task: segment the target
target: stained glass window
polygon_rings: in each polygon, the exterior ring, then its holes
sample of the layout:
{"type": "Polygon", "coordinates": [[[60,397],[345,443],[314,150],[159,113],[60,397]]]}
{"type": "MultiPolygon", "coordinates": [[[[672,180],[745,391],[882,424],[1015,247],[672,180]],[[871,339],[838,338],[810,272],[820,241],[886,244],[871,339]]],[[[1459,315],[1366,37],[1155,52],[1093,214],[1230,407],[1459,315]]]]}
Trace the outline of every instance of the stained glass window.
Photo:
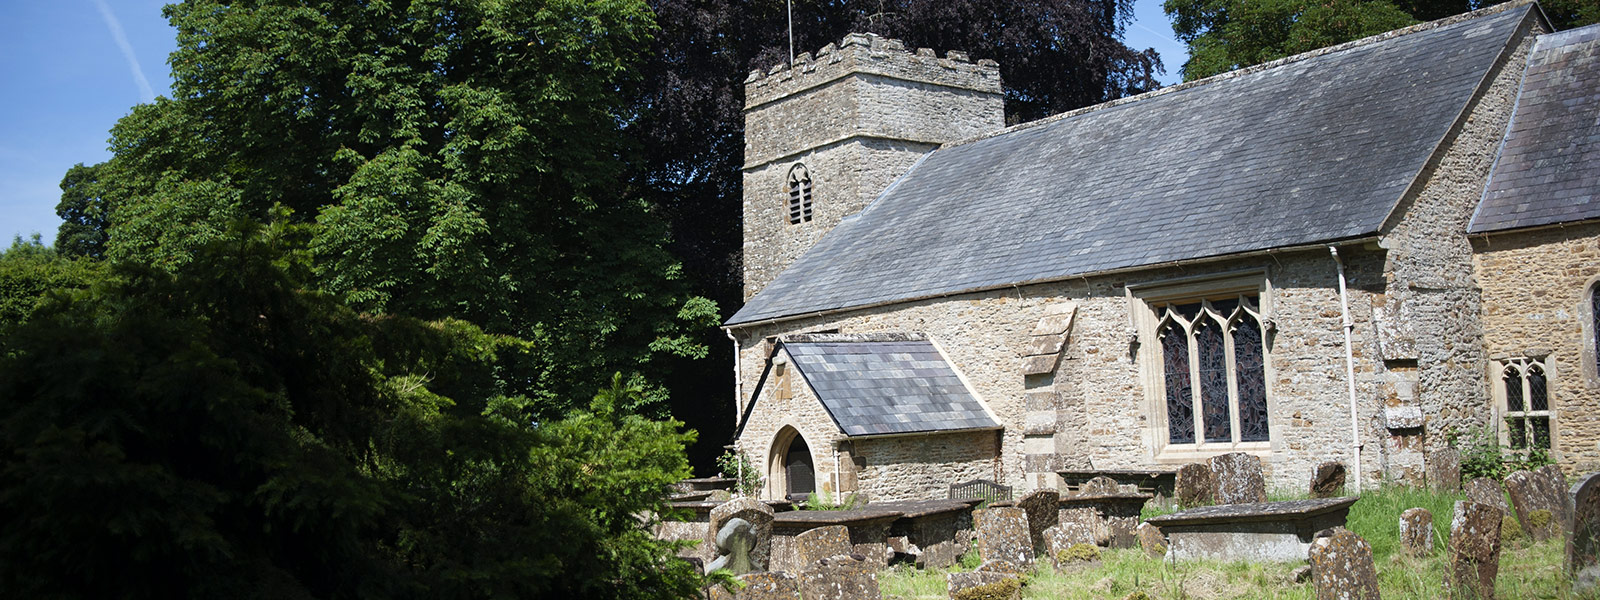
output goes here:
{"type": "Polygon", "coordinates": [[[1170,444],[1256,442],[1270,440],[1267,410],[1265,366],[1265,342],[1260,317],[1255,308],[1256,295],[1236,295],[1210,298],[1197,302],[1174,303],[1156,307],[1163,320],[1157,331],[1161,344],[1161,365],[1170,444]]]}
{"type": "Polygon", "coordinates": [[[1186,333],[1177,322],[1169,322],[1160,332],[1163,354],[1163,364],[1170,443],[1186,444],[1195,442],[1192,396],[1190,385],[1189,353],[1186,333]]]}
{"type": "Polygon", "coordinates": [[[1240,441],[1269,441],[1269,432],[1264,367],[1262,330],[1256,318],[1246,312],[1241,311],[1233,330],[1235,372],[1237,381],[1240,441]]]}
{"type": "Polygon", "coordinates": [[[1219,325],[1209,318],[1204,318],[1195,327],[1195,336],[1199,364],[1198,368],[1204,435],[1207,442],[1232,442],[1228,387],[1228,374],[1224,335],[1219,325]]]}
{"type": "Polygon", "coordinates": [[[1518,358],[1503,362],[1500,394],[1503,400],[1502,408],[1506,432],[1503,442],[1513,450],[1549,450],[1552,446],[1552,407],[1550,402],[1548,377],[1541,359],[1518,358]]]}

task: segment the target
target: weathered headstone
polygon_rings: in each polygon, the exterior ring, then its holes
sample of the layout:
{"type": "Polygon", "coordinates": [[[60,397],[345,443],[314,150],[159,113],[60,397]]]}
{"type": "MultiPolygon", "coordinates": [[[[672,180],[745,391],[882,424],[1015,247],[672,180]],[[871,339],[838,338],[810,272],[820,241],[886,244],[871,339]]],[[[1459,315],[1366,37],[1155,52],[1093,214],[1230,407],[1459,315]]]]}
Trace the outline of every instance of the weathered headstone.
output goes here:
{"type": "Polygon", "coordinates": [[[1097,476],[1087,481],[1081,485],[1077,494],[1080,496],[1093,496],[1112,495],[1122,493],[1121,485],[1115,479],[1104,476],[1097,476]]]}
{"type": "Polygon", "coordinates": [[[1454,448],[1446,447],[1429,452],[1425,460],[1429,485],[1435,490],[1454,491],[1459,490],[1461,486],[1461,479],[1460,452],[1454,448]]]}
{"type": "Polygon", "coordinates": [[[1047,551],[1048,543],[1044,532],[1059,523],[1059,491],[1052,489],[1040,489],[1026,495],[1017,502],[1017,507],[1023,509],[1027,516],[1030,539],[1036,555],[1047,551]]]}
{"type": "Polygon", "coordinates": [[[980,556],[985,560],[1005,560],[1030,569],[1034,561],[1033,546],[1029,532],[1026,512],[1022,508],[1010,507],[975,509],[973,516],[980,556]]]}
{"type": "Polygon", "coordinates": [[[1544,474],[1559,485],[1563,489],[1567,489],[1567,481],[1564,473],[1557,465],[1551,464],[1540,467],[1537,472],[1544,474]]]}
{"type": "Polygon", "coordinates": [[[1240,452],[1235,452],[1213,457],[1207,461],[1212,472],[1215,488],[1214,501],[1218,504],[1232,504],[1266,502],[1265,484],[1260,459],[1255,456],[1240,452]]]}
{"type": "Polygon", "coordinates": [[[1215,495],[1215,487],[1214,480],[1210,466],[1203,463],[1190,463],[1179,468],[1175,478],[1175,495],[1180,508],[1192,508],[1211,503],[1215,495]]]}
{"type": "Polygon", "coordinates": [[[1567,572],[1571,576],[1574,593],[1587,593],[1600,585],[1600,472],[1582,478],[1570,488],[1570,497],[1573,508],[1573,518],[1566,551],[1566,562],[1567,572]]]}
{"type": "Polygon", "coordinates": [[[1401,514],[1398,525],[1402,551],[1412,557],[1424,557],[1430,555],[1433,549],[1433,516],[1430,511],[1423,508],[1411,508],[1401,514]]]}
{"type": "Polygon", "coordinates": [[[1557,480],[1544,471],[1523,471],[1515,471],[1505,479],[1505,486],[1523,532],[1536,541],[1547,540],[1561,534],[1564,522],[1570,517],[1571,511],[1567,507],[1568,495],[1563,479],[1557,480]]]}
{"type": "Polygon", "coordinates": [[[755,567],[752,561],[751,554],[756,542],[751,523],[739,518],[733,518],[726,521],[721,529],[715,534],[714,543],[718,557],[706,566],[707,571],[727,570],[735,575],[739,575],[761,571],[755,567]]]}
{"type": "Polygon", "coordinates": [[[1326,498],[1333,497],[1341,493],[1345,485],[1346,475],[1346,468],[1342,463],[1335,461],[1328,461],[1320,464],[1314,469],[1309,490],[1312,498],[1326,498]]]}
{"type": "Polygon", "coordinates": [[[1508,513],[1510,512],[1510,507],[1507,503],[1504,493],[1499,482],[1491,478],[1485,477],[1477,477],[1468,481],[1462,486],[1467,500],[1492,506],[1508,513]]]}
{"type": "Polygon", "coordinates": [[[1474,598],[1484,600],[1492,600],[1499,564],[1501,520],[1505,513],[1494,507],[1469,501],[1456,501],[1448,545],[1450,554],[1444,583],[1447,596],[1454,598],[1474,598]]]}
{"type": "Polygon", "coordinates": [[[818,560],[800,574],[800,595],[806,600],[879,600],[881,596],[876,570],[859,556],[836,556],[818,560]]]}
{"type": "Polygon", "coordinates": [[[964,600],[968,598],[980,598],[998,600],[1015,600],[1021,597],[1021,579],[1013,574],[998,572],[954,572],[947,575],[947,589],[949,598],[956,600],[964,600]]]}
{"type": "Polygon", "coordinates": [[[848,528],[842,525],[834,525],[807,530],[795,536],[794,547],[797,557],[797,564],[808,567],[819,560],[834,556],[851,554],[853,550],[848,528]]]}
{"type": "MultiPolygon", "coordinates": [[[[731,544],[730,548],[749,547],[743,552],[750,571],[733,570],[735,575],[751,572],[767,571],[771,549],[773,510],[766,504],[750,498],[737,498],[711,509],[708,521],[710,541],[720,549],[722,538],[731,544]],[[738,527],[729,529],[728,524],[735,518],[748,524],[748,530],[738,527]]],[[[718,561],[714,560],[706,566],[708,571],[715,570],[718,561]]],[[[733,551],[724,552],[719,550],[718,560],[730,555],[733,551]]],[[[722,562],[726,568],[732,559],[722,562]]]]}
{"type": "Polygon", "coordinates": [[[712,600],[800,600],[798,580],[796,576],[785,572],[769,572],[742,575],[736,578],[743,586],[735,593],[730,593],[720,586],[713,586],[709,591],[708,597],[712,600]]]}
{"type": "Polygon", "coordinates": [[[1025,568],[1014,563],[1006,560],[993,559],[984,561],[974,571],[981,572],[991,572],[1004,573],[1018,575],[1025,573],[1025,568]]]}
{"type": "Polygon", "coordinates": [[[1158,527],[1147,522],[1139,523],[1136,529],[1141,548],[1148,557],[1157,558],[1165,555],[1167,550],[1167,540],[1158,527]]]}
{"type": "Polygon", "coordinates": [[[1371,599],[1375,600],[1380,597],[1370,545],[1358,535],[1341,526],[1320,533],[1311,543],[1309,557],[1314,593],[1319,600],[1371,599]]]}
{"type": "Polygon", "coordinates": [[[1063,523],[1046,530],[1045,535],[1047,543],[1042,556],[1053,557],[1063,550],[1067,549],[1079,544],[1096,544],[1097,540],[1091,532],[1085,528],[1063,523]]]}

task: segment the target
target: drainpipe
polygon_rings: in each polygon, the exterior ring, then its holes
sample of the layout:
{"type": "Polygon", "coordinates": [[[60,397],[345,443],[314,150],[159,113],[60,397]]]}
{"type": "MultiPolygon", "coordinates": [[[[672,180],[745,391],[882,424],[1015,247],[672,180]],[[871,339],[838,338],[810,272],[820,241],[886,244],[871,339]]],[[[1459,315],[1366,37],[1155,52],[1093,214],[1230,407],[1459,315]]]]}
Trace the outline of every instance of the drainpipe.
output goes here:
{"type": "Polygon", "coordinates": [[[724,328],[725,333],[729,339],[733,342],[734,352],[735,398],[733,416],[735,421],[734,426],[738,428],[742,406],[742,390],[741,347],[738,339],[734,336],[729,328],[724,328]]]}
{"type": "Polygon", "coordinates": [[[840,449],[843,445],[839,442],[835,442],[834,462],[835,468],[833,476],[835,485],[834,490],[836,503],[842,504],[844,500],[843,497],[841,470],[840,449]]]}
{"type": "Polygon", "coordinates": [[[1337,266],[1344,335],[1345,361],[1351,426],[1352,446],[1355,456],[1352,467],[1354,475],[1355,488],[1358,494],[1363,484],[1361,460],[1362,446],[1359,430],[1356,389],[1354,378],[1352,340],[1353,322],[1350,315],[1344,268],[1336,247],[1329,245],[1328,249],[1337,266]]]}

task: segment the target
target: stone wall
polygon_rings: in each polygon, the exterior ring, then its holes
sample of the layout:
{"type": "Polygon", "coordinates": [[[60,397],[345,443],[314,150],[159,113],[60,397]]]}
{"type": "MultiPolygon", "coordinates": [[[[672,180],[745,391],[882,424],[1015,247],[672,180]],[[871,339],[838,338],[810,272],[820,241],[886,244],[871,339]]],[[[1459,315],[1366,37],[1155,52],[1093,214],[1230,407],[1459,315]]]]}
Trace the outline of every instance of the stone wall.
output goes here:
{"type": "MultiPolygon", "coordinates": [[[[1319,461],[1346,458],[1350,436],[1342,331],[1335,265],[1325,250],[1319,249],[1179,268],[1168,268],[913,302],[735,330],[740,342],[745,389],[752,389],[765,367],[765,338],[782,334],[837,329],[844,333],[923,332],[936,341],[1006,428],[1001,439],[1000,482],[1026,489],[1055,484],[1054,477],[1033,477],[1065,467],[1111,469],[1177,465],[1233,449],[1219,446],[1200,454],[1164,449],[1165,421],[1156,423],[1142,377],[1139,353],[1153,345],[1133,342],[1132,304],[1126,285],[1244,271],[1264,273],[1269,285],[1267,315],[1278,327],[1269,341],[1269,396],[1273,435],[1267,448],[1260,449],[1272,486],[1301,488],[1319,461]],[[1047,306],[1065,301],[1078,303],[1076,316],[1057,370],[1050,377],[1025,377],[1021,368],[1031,331],[1047,306]],[[1054,433],[1024,429],[1024,422],[1030,414],[1054,410],[1054,433]],[[1029,401],[1027,391],[1046,392],[1029,401]]],[[[1382,252],[1351,247],[1346,258],[1356,330],[1370,329],[1371,288],[1382,288],[1382,252]]],[[[1375,398],[1378,391],[1371,378],[1374,341],[1357,338],[1358,380],[1363,398],[1375,398]]],[[[765,422],[795,408],[758,405],[752,413],[765,422]]],[[[772,433],[746,434],[742,443],[761,445],[772,433]]],[[[1367,401],[1362,418],[1370,420],[1378,411],[1375,402],[1367,401]]],[[[776,431],[768,426],[746,430],[776,431]]],[[[947,476],[950,483],[966,474],[947,476]]]]}
{"type": "Polygon", "coordinates": [[[899,41],[866,34],[851,34],[836,47],[830,44],[813,58],[809,53],[798,56],[794,66],[780,65],[768,73],[753,73],[746,82],[743,237],[744,299],[748,299],[846,217],[860,211],[924,155],[943,143],[975,136],[1003,128],[1003,105],[998,66],[991,61],[970,62],[958,51],[939,59],[931,50],[907,51],[899,41]],[[788,171],[797,163],[805,163],[813,182],[814,220],[791,225],[786,212],[788,171]]]}
{"type": "Polygon", "coordinates": [[[859,458],[858,491],[865,492],[872,502],[939,498],[947,498],[950,484],[966,482],[975,479],[995,479],[998,432],[990,430],[946,433],[857,440],[853,442],[854,452],[859,458]]]}
{"type": "MultiPolygon", "coordinates": [[[[1491,413],[1482,377],[1487,364],[1480,316],[1481,298],[1472,270],[1472,247],[1464,233],[1484,188],[1498,146],[1507,128],[1528,53],[1538,33],[1538,19],[1530,17],[1523,26],[1522,37],[1489,75],[1489,84],[1468,107],[1466,115],[1441,143],[1444,149],[1426,168],[1383,230],[1381,244],[1387,251],[1385,294],[1374,298],[1374,309],[1385,317],[1379,329],[1386,334],[1375,376],[1383,383],[1380,400],[1388,406],[1417,406],[1425,419],[1422,444],[1429,454],[1445,446],[1451,434],[1484,424],[1491,413]]],[[[1378,434],[1385,426],[1377,419],[1368,425],[1378,434]]]]}
{"type": "MultiPolygon", "coordinates": [[[[1550,405],[1556,413],[1551,442],[1557,462],[1570,476],[1600,470],[1600,382],[1594,363],[1594,334],[1589,291],[1600,277],[1600,223],[1591,222],[1558,227],[1498,233],[1476,238],[1474,269],[1482,290],[1485,339],[1491,362],[1520,357],[1543,357],[1548,379],[1550,405]]],[[[1485,388],[1496,385],[1494,369],[1483,371],[1485,388]]]]}
{"type": "MultiPolygon", "coordinates": [[[[759,391],[755,409],[745,424],[737,444],[753,465],[761,470],[766,480],[762,499],[779,499],[781,487],[773,479],[782,475],[776,453],[784,452],[788,447],[776,448],[778,434],[786,427],[793,427],[805,441],[812,456],[817,490],[830,494],[835,494],[835,463],[835,453],[839,443],[845,438],[810,387],[805,384],[797,369],[793,369],[786,353],[779,349],[773,361],[790,364],[791,396],[787,400],[776,394],[774,378],[769,372],[767,384],[757,390],[756,383],[766,370],[765,353],[756,360],[754,370],[744,371],[756,378],[745,383],[745,389],[759,391]]],[[[758,343],[756,351],[765,352],[758,343]]]]}

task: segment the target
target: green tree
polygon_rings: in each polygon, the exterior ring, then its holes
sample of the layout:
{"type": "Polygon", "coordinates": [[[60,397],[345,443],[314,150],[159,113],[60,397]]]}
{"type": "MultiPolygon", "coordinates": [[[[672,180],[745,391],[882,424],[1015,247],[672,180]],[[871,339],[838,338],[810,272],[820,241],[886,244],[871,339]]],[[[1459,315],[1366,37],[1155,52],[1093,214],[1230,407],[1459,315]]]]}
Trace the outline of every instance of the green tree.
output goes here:
{"type": "Polygon", "coordinates": [[[103,257],[109,217],[106,204],[100,195],[98,187],[99,173],[103,165],[85,166],[79,163],[68,170],[61,183],[62,197],[56,208],[56,212],[64,221],[58,230],[55,245],[57,251],[66,256],[80,256],[98,259],[103,257]]]}
{"type": "Polygon", "coordinates": [[[414,0],[390,3],[307,3],[297,0],[188,0],[165,9],[179,36],[173,64],[173,97],[138,107],[113,128],[113,158],[100,175],[102,194],[114,208],[107,255],[177,268],[239,218],[264,219],[272,206],[283,205],[312,229],[313,284],[359,310],[425,319],[460,318],[496,333],[527,339],[539,349],[507,360],[501,376],[547,404],[547,416],[560,414],[614,371],[642,371],[661,355],[700,355],[705,349],[682,334],[686,328],[709,326],[716,318],[714,305],[684,292],[678,264],[663,250],[665,227],[647,205],[622,186],[621,160],[632,151],[620,131],[629,117],[620,90],[633,84],[632,70],[654,27],[650,10],[640,1],[580,0],[513,2],[498,0],[414,0]]]}
{"type": "MultiPolygon", "coordinates": [[[[1165,0],[1164,9],[1173,22],[1173,31],[1189,47],[1190,58],[1181,69],[1186,81],[1193,80],[1385,32],[1424,21],[1431,21],[1499,3],[1493,0],[1165,0]]],[[[1546,0],[1540,5],[1558,30],[1600,22],[1600,2],[1589,0],[1546,0]]]]}
{"type": "Polygon", "coordinates": [[[19,323],[28,319],[42,300],[51,293],[86,288],[99,278],[101,270],[100,265],[90,260],[63,258],[60,252],[43,244],[37,233],[29,241],[17,236],[9,249],[0,250],[0,326],[19,323]]]}
{"type": "Polygon", "coordinates": [[[528,398],[509,394],[493,375],[498,355],[532,350],[523,340],[490,334],[460,320],[425,321],[357,314],[329,295],[303,287],[306,228],[279,224],[271,229],[229,228],[171,271],[122,262],[88,293],[52,296],[26,323],[0,327],[0,515],[0,588],[17,597],[459,598],[476,597],[589,598],[678,598],[692,596],[701,582],[688,564],[672,558],[670,545],[652,539],[636,515],[662,512],[668,484],[688,475],[679,423],[651,421],[625,410],[641,389],[622,384],[566,418],[534,424],[528,398]]]}

